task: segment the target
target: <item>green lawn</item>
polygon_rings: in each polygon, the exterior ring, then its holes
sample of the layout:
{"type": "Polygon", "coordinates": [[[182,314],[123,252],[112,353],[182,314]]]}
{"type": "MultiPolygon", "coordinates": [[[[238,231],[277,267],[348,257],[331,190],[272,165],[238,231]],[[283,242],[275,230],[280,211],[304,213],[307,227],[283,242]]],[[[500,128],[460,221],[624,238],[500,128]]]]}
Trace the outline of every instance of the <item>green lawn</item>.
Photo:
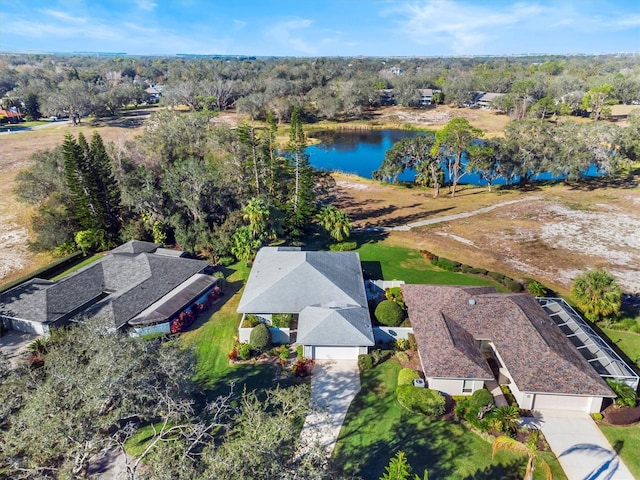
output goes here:
{"type": "MultiPolygon", "coordinates": [[[[628,426],[611,426],[600,424],[601,429],[613,447],[619,450],[619,454],[627,467],[629,468],[636,478],[640,478],[640,422],[634,425],[628,426]]],[[[637,367],[636,371],[640,369],[640,334],[624,331],[608,329],[601,329],[619,349],[623,351],[630,360],[634,361],[637,367]]]]}
{"type": "Polygon", "coordinates": [[[382,240],[373,239],[369,240],[364,235],[354,235],[354,240],[358,241],[360,247],[356,250],[359,254],[364,270],[371,274],[376,278],[382,278],[386,280],[402,280],[407,283],[420,284],[430,283],[437,284],[493,286],[504,292],[504,287],[485,277],[464,274],[437,270],[428,262],[420,256],[418,250],[389,244],[382,240]]]}
{"type": "Polygon", "coordinates": [[[88,257],[79,263],[69,268],[63,272],[51,278],[51,280],[56,281],[75,271],[104,257],[104,253],[99,253],[89,257],[88,257]]]}
{"type": "Polygon", "coordinates": [[[244,264],[237,264],[229,268],[227,275],[227,284],[222,301],[212,307],[214,311],[211,316],[199,321],[188,331],[182,334],[179,338],[182,345],[194,347],[197,358],[197,371],[195,379],[209,398],[228,392],[230,382],[235,382],[235,392],[241,392],[244,387],[250,390],[270,389],[277,385],[273,382],[274,372],[272,366],[263,364],[243,364],[230,366],[227,355],[233,347],[240,316],[236,311],[249,270],[244,264]]]}
{"type": "MultiPolygon", "coordinates": [[[[400,365],[394,360],[390,360],[373,369],[361,374],[362,389],[351,405],[344,422],[334,454],[334,460],[343,466],[346,472],[359,475],[365,479],[376,479],[380,477],[390,458],[399,450],[405,451],[415,473],[422,475],[423,469],[429,469],[429,479],[522,479],[527,459],[502,452],[492,459],[491,454],[491,445],[469,430],[453,421],[433,420],[413,414],[400,407],[395,398],[395,389],[400,365]]],[[[553,454],[544,452],[544,457],[553,469],[554,479],[558,480],[566,478],[553,454]]],[[[543,478],[542,471],[538,469],[535,479],[543,478]]]]}

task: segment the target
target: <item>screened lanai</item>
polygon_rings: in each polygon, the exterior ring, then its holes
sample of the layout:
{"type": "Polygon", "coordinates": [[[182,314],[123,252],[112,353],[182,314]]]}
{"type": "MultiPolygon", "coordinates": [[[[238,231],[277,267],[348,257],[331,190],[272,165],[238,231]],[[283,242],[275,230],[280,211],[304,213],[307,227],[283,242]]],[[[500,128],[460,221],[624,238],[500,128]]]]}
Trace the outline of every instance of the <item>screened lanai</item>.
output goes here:
{"type": "Polygon", "coordinates": [[[614,379],[622,382],[637,390],[639,382],[639,377],[620,357],[588,324],[567,302],[560,298],[537,298],[538,302],[578,350],[600,375],[604,379],[614,379]]]}

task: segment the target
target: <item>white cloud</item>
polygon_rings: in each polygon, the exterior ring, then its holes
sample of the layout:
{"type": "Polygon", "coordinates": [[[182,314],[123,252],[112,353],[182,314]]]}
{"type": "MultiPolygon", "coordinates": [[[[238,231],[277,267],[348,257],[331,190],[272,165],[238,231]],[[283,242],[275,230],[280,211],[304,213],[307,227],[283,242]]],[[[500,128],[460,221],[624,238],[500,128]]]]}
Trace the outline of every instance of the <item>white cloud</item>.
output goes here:
{"type": "Polygon", "coordinates": [[[157,7],[157,3],[153,0],[136,0],[136,3],[139,9],[142,10],[148,11],[152,11],[157,7]]]}
{"type": "Polygon", "coordinates": [[[235,30],[240,30],[245,28],[247,24],[247,22],[242,20],[236,19],[234,19],[232,20],[234,27],[235,30]]]}
{"type": "MultiPolygon", "coordinates": [[[[533,38],[537,35],[549,35],[551,31],[559,29],[575,29],[577,34],[596,31],[601,32],[631,28],[640,25],[640,15],[635,14],[631,15],[608,11],[602,17],[599,11],[594,13],[581,8],[579,3],[541,1],[537,2],[514,2],[506,5],[487,2],[485,4],[461,0],[424,0],[419,1],[396,3],[388,3],[381,14],[386,17],[395,16],[399,17],[397,30],[418,45],[448,45],[453,53],[460,54],[486,52],[487,45],[493,41],[493,47],[500,48],[497,38],[504,38],[505,33],[516,33],[523,37],[533,38]]],[[[504,45],[504,51],[509,50],[510,45],[504,45]]]]}
{"type": "Polygon", "coordinates": [[[49,17],[69,23],[83,24],[88,22],[85,17],[79,17],[73,16],[65,12],[57,10],[48,9],[44,9],[40,11],[45,15],[49,17]]]}
{"type": "Polygon", "coordinates": [[[297,18],[284,20],[275,24],[270,28],[266,32],[267,37],[276,42],[283,47],[292,49],[303,54],[312,55],[317,54],[317,48],[310,43],[294,33],[301,30],[307,30],[313,23],[311,19],[297,18]]]}

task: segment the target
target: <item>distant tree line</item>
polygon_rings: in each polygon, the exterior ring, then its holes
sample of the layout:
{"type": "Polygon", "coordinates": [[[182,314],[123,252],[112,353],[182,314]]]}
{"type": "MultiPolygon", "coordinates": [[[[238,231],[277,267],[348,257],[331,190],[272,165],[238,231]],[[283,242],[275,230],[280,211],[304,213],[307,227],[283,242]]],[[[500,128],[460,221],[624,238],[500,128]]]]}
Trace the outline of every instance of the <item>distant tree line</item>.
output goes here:
{"type": "Polygon", "coordinates": [[[322,119],[343,120],[366,118],[372,109],[382,105],[381,89],[392,89],[396,103],[406,106],[419,105],[419,89],[430,88],[441,90],[436,101],[453,105],[471,104],[475,92],[503,93],[492,105],[516,118],[592,114],[595,119],[606,118],[610,113],[610,104],[640,102],[640,66],[637,56],[542,56],[495,58],[253,58],[172,58],[21,55],[1,57],[0,62],[0,97],[5,105],[15,105],[24,109],[30,117],[77,114],[114,115],[123,107],[144,102],[147,98],[144,89],[151,84],[164,84],[162,103],[169,106],[183,105],[194,111],[212,111],[233,108],[255,119],[265,120],[269,113],[279,122],[288,122],[294,106],[299,107],[302,116],[308,120],[322,119]]]}

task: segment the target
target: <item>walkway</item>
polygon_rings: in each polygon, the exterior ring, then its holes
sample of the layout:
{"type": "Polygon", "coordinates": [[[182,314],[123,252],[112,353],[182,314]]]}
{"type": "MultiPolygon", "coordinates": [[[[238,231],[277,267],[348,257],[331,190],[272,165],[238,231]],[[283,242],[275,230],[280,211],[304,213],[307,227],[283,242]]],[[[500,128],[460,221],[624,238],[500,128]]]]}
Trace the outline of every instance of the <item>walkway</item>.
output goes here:
{"type": "Polygon", "coordinates": [[[428,219],[410,223],[394,227],[383,227],[384,230],[397,231],[408,231],[413,228],[461,219],[466,218],[480,214],[489,212],[497,208],[522,202],[538,200],[543,197],[538,196],[530,196],[524,198],[502,202],[497,204],[471,211],[445,216],[428,219]]]}
{"type": "Polygon", "coordinates": [[[317,360],[312,374],[311,389],[311,398],[312,410],[306,417],[301,434],[302,444],[316,442],[326,449],[328,456],[333,452],[341,427],[350,404],[360,390],[360,378],[356,360],[317,360]]]}
{"type": "Polygon", "coordinates": [[[551,410],[534,411],[536,418],[523,418],[523,424],[536,426],[542,431],[552,450],[558,458],[568,480],[634,480],[633,476],[616,453],[625,445],[616,445],[615,449],[611,447],[606,438],[588,414],[584,412],[551,410]]]}
{"type": "Polygon", "coordinates": [[[485,381],[485,386],[491,393],[494,398],[495,406],[498,407],[507,406],[509,405],[500,386],[496,380],[492,380],[490,381],[485,381]]]}

